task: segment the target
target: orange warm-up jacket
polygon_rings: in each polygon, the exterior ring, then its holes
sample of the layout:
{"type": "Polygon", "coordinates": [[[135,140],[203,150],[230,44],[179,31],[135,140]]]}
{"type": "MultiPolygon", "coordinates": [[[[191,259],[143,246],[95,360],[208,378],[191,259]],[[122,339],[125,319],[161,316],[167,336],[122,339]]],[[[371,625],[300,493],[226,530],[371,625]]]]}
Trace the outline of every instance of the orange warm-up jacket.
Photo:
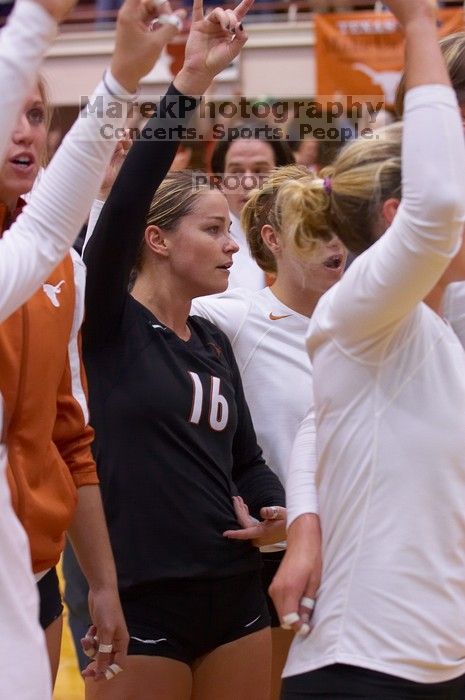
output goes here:
{"type": "MultiPolygon", "coordinates": [[[[79,330],[83,317],[85,267],[73,250],[57,267],[35,294],[0,326],[0,392],[4,401],[4,437],[8,450],[8,476],[14,508],[29,537],[34,573],[45,571],[57,563],[64,545],[64,535],[74,514],[79,486],[98,484],[96,468],[90,449],[94,433],[88,424],[87,387],[81,358],[79,330]]],[[[4,205],[0,204],[0,224],[2,232],[6,227],[8,214],[4,205]]]]}

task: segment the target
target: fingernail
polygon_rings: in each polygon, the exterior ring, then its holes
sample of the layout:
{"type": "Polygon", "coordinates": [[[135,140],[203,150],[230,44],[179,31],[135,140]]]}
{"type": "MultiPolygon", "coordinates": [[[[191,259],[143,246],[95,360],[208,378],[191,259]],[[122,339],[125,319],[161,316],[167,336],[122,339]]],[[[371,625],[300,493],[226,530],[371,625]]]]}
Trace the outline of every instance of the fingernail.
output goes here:
{"type": "Polygon", "coordinates": [[[305,623],[301,625],[301,626],[297,632],[297,635],[300,636],[304,637],[305,636],[310,632],[310,626],[307,624],[305,623]]]}
{"type": "Polygon", "coordinates": [[[281,626],[282,629],[286,630],[290,630],[292,629],[291,625],[284,623],[282,623],[281,626]]]}
{"type": "Polygon", "coordinates": [[[81,673],[82,677],[85,678],[95,678],[96,674],[95,669],[91,669],[88,667],[87,666],[81,673]]]}
{"type": "Polygon", "coordinates": [[[89,658],[93,658],[95,656],[96,652],[95,648],[93,647],[91,647],[87,649],[83,648],[83,651],[85,655],[89,658]]]}

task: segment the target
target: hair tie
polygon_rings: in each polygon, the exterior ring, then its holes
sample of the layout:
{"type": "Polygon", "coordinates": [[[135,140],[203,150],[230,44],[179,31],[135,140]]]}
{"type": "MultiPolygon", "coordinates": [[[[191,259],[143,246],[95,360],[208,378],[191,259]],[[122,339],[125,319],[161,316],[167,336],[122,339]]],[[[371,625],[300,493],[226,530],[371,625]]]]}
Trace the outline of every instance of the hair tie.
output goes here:
{"type": "Polygon", "coordinates": [[[323,186],[325,191],[328,196],[331,195],[332,191],[332,180],[330,177],[326,177],[325,179],[324,177],[323,186]]]}

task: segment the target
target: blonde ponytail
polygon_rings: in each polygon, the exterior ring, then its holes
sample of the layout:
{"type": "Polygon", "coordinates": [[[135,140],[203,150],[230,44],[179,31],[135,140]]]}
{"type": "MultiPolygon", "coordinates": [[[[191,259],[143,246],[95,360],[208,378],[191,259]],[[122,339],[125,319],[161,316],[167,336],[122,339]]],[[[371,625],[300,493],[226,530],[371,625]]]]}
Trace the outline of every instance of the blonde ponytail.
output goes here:
{"type": "Polygon", "coordinates": [[[296,247],[303,252],[311,252],[315,244],[315,238],[330,239],[330,234],[326,224],[325,210],[328,204],[328,198],[323,188],[321,180],[302,166],[290,165],[273,170],[261,188],[253,190],[241,214],[241,224],[246,234],[251,254],[259,266],[267,273],[275,273],[277,270],[275,258],[263,241],[261,231],[264,225],[269,225],[283,236],[295,240],[296,247]]]}
{"type": "Polygon", "coordinates": [[[320,178],[308,177],[297,181],[291,181],[283,185],[278,192],[276,205],[280,213],[281,225],[287,236],[293,243],[299,253],[305,256],[312,254],[318,240],[329,241],[332,237],[332,233],[329,228],[328,223],[329,196],[320,178]]]}
{"type": "Polygon", "coordinates": [[[332,183],[328,216],[329,226],[352,253],[359,254],[369,247],[376,239],[381,204],[390,197],[401,198],[401,157],[402,123],[396,123],[378,131],[376,140],[359,139],[349,144],[342,150],[332,166],[321,173],[323,177],[330,177],[332,183]]]}

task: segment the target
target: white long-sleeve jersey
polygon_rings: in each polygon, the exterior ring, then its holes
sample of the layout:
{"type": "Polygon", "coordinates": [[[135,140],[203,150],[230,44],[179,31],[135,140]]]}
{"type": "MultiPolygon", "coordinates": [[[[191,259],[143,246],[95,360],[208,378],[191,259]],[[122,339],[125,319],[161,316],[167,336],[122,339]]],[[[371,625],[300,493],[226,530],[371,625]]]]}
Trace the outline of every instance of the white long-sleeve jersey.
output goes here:
{"type": "MultiPolygon", "coordinates": [[[[407,92],[404,131],[402,201],[391,228],[348,269],[341,281],[321,298],[310,323],[307,345],[313,365],[316,414],[317,487],[323,542],[323,574],[313,618],[314,627],[308,639],[295,638],[284,672],[287,677],[335,663],[346,663],[425,683],[442,682],[465,673],[465,354],[450,326],[421,301],[439,279],[460,246],[465,212],[465,147],[456,99],[451,89],[443,86],[421,86],[407,92]]],[[[298,488],[287,494],[290,510],[300,508],[298,488]]]]}
{"type": "MultiPolygon", "coordinates": [[[[109,118],[105,109],[108,102],[118,99],[110,95],[102,82],[94,96],[102,95],[103,111],[101,115],[85,110],[65,140],[19,218],[0,240],[0,321],[4,320],[19,306],[27,300],[64,256],[75,238],[86,217],[114,147],[113,140],[101,138],[100,130],[104,123],[123,126],[123,118],[109,118]]],[[[0,695],[18,700],[45,700],[51,696],[50,670],[43,633],[38,624],[38,595],[31,569],[29,547],[26,536],[12,508],[5,472],[7,446],[0,444],[0,695]]],[[[46,50],[56,33],[56,23],[41,6],[27,0],[18,0],[7,25],[0,34],[0,163],[4,156],[19,113],[35,83],[39,66],[46,50]]],[[[108,74],[107,80],[113,92],[125,98],[125,90],[108,74]]],[[[2,422],[2,404],[0,396],[0,435],[2,422]]]]}
{"type": "Polygon", "coordinates": [[[222,294],[197,298],[192,301],[191,314],[207,318],[225,332],[231,342],[241,375],[247,402],[250,409],[258,441],[262,449],[266,462],[284,484],[286,480],[288,463],[295,434],[311,403],[312,371],[305,345],[305,337],[309,319],[281,303],[268,287],[255,292],[242,288],[228,290],[222,294]]]}

